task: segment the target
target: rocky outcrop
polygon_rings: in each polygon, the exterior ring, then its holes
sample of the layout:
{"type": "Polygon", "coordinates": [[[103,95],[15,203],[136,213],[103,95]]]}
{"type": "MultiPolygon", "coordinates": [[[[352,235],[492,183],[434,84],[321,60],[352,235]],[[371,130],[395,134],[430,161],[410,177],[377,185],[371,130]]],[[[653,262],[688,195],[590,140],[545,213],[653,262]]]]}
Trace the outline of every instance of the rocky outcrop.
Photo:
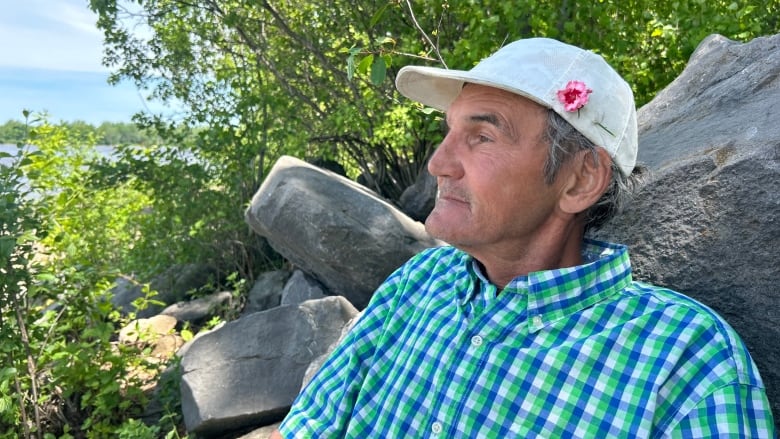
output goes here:
{"type": "Polygon", "coordinates": [[[359,309],[365,307],[375,289],[391,272],[414,254],[438,243],[427,236],[421,223],[412,220],[368,189],[332,172],[321,169],[297,159],[286,156],[279,159],[254,197],[246,213],[247,222],[258,233],[267,238],[272,247],[287,258],[297,267],[317,279],[333,294],[345,296],[359,309]]]}
{"type": "Polygon", "coordinates": [[[738,43],[717,35],[712,35],[701,42],[683,73],[638,112],[640,146],[638,160],[655,169],[671,166],[678,166],[681,159],[695,157],[702,153],[722,148],[740,152],[764,146],[777,148],[780,131],[776,110],[780,85],[779,35],[758,38],[746,44],[738,43]]]}
{"type": "Polygon", "coordinates": [[[774,108],[780,101],[780,34],[741,44],[714,35],[700,43],[683,74],[638,112],[640,147],[639,157],[650,165],[654,173],[629,208],[597,235],[629,245],[636,278],[680,291],[712,307],[736,329],[750,350],[766,384],[775,415],[780,422],[780,264],[780,127],[774,108]]]}
{"type": "Polygon", "coordinates": [[[182,410],[188,431],[203,437],[230,437],[245,427],[277,421],[286,413],[304,381],[309,379],[357,317],[357,307],[364,307],[379,284],[397,267],[420,250],[440,243],[428,237],[422,226],[373,193],[338,175],[290,157],[284,157],[277,162],[246,213],[248,223],[267,238],[269,243],[294,265],[295,269],[270,271],[261,275],[250,290],[240,318],[194,340],[180,350],[182,370],[182,410]]]}

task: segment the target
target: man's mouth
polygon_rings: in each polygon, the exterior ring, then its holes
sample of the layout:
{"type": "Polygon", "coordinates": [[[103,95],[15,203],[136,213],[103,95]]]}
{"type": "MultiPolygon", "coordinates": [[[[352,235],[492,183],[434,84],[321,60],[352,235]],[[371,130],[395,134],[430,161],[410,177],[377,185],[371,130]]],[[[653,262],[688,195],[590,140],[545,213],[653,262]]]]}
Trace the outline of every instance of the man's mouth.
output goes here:
{"type": "Polygon", "coordinates": [[[469,204],[468,197],[451,190],[443,190],[439,189],[437,192],[437,196],[436,198],[438,202],[439,200],[453,202],[467,204],[469,204]]]}

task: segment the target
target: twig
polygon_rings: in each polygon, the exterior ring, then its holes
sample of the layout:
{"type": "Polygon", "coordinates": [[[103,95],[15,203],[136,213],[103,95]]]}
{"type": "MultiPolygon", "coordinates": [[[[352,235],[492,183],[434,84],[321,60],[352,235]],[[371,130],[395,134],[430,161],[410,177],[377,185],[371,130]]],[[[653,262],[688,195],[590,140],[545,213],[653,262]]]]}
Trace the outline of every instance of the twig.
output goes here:
{"type": "Polygon", "coordinates": [[[406,0],[406,4],[409,10],[410,16],[412,21],[414,25],[423,37],[435,52],[440,63],[446,68],[448,68],[446,63],[442,57],[437,46],[432,41],[430,38],[421,27],[415,17],[410,0],[406,0]]]}
{"type": "Polygon", "coordinates": [[[41,425],[40,411],[38,404],[37,379],[37,374],[35,365],[35,361],[32,356],[29,342],[29,338],[23,316],[17,299],[15,297],[14,306],[16,312],[17,322],[20,331],[21,339],[26,351],[28,371],[31,381],[31,388],[36,430],[36,436],[40,439],[42,430],[41,425]]]}

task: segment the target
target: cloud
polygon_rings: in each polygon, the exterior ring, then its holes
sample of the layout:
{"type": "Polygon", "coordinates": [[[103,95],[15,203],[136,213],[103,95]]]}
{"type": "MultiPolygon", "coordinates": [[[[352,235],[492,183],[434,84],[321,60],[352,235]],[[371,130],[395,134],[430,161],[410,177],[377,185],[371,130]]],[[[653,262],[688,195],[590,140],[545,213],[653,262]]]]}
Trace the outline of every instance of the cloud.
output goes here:
{"type": "Polygon", "coordinates": [[[88,7],[86,0],[17,0],[5,2],[0,10],[0,92],[0,124],[9,119],[21,120],[23,109],[48,112],[52,120],[82,120],[96,124],[102,121],[129,121],[132,114],[144,110],[169,114],[178,110],[178,105],[146,101],[144,92],[140,92],[131,84],[124,82],[116,86],[109,86],[106,81],[109,70],[102,65],[102,34],[96,27],[97,16],[88,7]]]}
{"type": "Polygon", "coordinates": [[[106,68],[101,65],[102,55],[102,35],[95,25],[97,17],[87,7],[84,0],[27,0],[8,2],[3,7],[3,11],[0,15],[0,41],[4,42],[0,47],[0,67],[27,68],[90,72],[107,72],[106,68]]]}
{"type": "MultiPolygon", "coordinates": [[[[97,15],[86,6],[84,1],[73,2],[65,1],[56,3],[57,7],[47,9],[45,16],[52,21],[61,23],[66,26],[68,26],[76,32],[85,36],[90,36],[97,42],[102,43],[102,32],[96,27],[97,15]]],[[[46,3],[51,3],[50,0],[46,3]]]]}

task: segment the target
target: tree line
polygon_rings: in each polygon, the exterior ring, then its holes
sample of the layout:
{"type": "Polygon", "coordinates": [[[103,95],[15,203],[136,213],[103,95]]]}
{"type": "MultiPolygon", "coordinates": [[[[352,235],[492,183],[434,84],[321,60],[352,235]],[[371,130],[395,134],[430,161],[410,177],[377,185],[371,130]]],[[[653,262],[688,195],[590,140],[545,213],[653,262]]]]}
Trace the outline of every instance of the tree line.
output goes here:
{"type": "MultiPolygon", "coordinates": [[[[94,141],[99,145],[108,145],[131,144],[146,145],[160,140],[156,134],[131,122],[103,122],[96,126],[86,122],[77,120],[72,122],[61,122],[60,124],[71,132],[78,133],[83,137],[94,136],[94,141]]],[[[29,125],[22,121],[10,119],[0,126],[0,144],[17,144],[25,142],[28,136],[29,125]]]]}

